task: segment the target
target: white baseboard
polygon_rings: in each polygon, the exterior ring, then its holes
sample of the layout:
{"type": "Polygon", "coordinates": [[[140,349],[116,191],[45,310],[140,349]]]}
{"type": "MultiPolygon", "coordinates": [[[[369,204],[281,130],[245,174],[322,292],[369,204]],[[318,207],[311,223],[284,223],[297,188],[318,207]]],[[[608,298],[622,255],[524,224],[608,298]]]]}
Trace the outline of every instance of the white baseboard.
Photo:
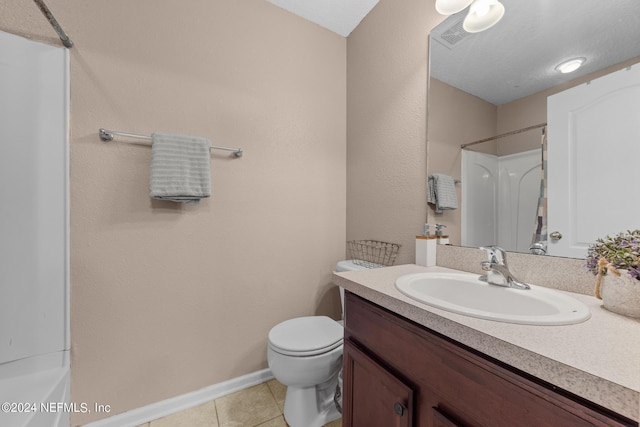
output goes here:
{"type": "Polygon", "coordinates": [[[106,418],[85,425],[84,427],[135,427],[153,420],[193,407],[229,394],[264,382],[274,378],[269,368],[248,374],[220,383],[209,386],[199,390],[178,396],[106,418]]]}

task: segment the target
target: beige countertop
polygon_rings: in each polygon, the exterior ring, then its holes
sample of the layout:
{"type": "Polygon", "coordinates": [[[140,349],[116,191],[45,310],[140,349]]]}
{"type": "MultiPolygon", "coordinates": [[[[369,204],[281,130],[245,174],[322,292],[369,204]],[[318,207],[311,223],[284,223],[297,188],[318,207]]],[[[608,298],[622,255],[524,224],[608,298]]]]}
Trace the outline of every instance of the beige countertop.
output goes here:
{"type": "Polygon", "coordinates": [[[637,421],[640,421],[640,321],[612,313],[602,308],[600,300],[586,295],[559,291],[570,295],[588,306],[592,315],[590,319],[580,324],[561,326],[538,326],[513,324],[475,318],[446,311],[413,300],[398,291],[395,286],[395,280],[402,275],[421,272],[458,272],[444,267],[423,267],[415,265],[401,265],[377,269],[334,273],[332,283],[402,316],[514,367],[637,421]]]}

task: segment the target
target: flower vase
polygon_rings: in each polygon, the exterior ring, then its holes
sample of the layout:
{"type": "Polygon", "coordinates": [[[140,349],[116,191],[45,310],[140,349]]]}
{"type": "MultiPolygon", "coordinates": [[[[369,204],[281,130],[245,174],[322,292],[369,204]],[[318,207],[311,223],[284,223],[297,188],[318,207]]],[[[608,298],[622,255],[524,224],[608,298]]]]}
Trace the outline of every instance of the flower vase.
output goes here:
{"type": "Polygon", "coordinates": [[[640,318],[640,281],[630,276],[627,270],[619,269],[620,276],[609,273],[602,276],[601,293],[604,308],[610,311],[623,315],[636,318],[640,318]]]}

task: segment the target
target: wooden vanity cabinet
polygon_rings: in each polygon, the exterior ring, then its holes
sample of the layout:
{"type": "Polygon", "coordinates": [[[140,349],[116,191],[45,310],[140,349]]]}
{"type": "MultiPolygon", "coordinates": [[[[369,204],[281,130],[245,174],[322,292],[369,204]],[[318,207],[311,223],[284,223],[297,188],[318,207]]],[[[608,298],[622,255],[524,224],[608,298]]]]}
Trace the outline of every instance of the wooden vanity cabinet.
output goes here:
{"type": "Polygon", "coordinates": [[[563,391],[465,347],[353,294],[347,292],[345,303],[345,330],[343,392],[343,427],[474,427],[478,426],[515,427],[639,426],[636,422],[563,391]]]}

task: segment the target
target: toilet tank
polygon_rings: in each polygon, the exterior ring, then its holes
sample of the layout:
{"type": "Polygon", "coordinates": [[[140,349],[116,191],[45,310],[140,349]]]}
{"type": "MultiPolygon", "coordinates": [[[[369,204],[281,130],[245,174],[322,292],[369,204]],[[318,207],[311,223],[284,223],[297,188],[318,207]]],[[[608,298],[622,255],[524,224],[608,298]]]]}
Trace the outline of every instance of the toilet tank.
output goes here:
{"type": "Polygon", "coordinates": [[[340,261],[336,264],[335,271],[338,272],[343,272],[347,271],[362,270],[367,268],[365,267],[357,264],[352,260],[342,260],[344,261],[340,261]]]}
{"type": "MultiPolygon", "coordinates": [[[[337,263],[335,268],[335,272],[341,272],[361,270],[368,268],[357,264],[352,260],[342,260],[337,263]]],[[[340,286],[341,312],[341,318],[344,319],[344,289],[340,286]]]]}

